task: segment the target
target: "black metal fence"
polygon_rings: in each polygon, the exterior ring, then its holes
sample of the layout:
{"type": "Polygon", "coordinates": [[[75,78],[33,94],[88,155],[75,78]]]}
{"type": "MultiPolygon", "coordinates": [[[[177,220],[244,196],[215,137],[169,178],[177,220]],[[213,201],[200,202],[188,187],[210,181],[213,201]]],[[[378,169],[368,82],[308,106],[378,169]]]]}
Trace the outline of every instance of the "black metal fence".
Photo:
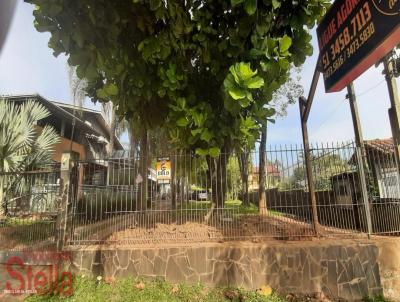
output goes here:
{"type": "MultiPolygon", "coordinates": [[[[68,175],[69,190],[60,190],[61,177],[59,164],[13,175],[5,173],[1,174],[4,194],[0,230],[1,249],[48,248],[55,246],[56,222],[61,215],[60,204],[68,191],[66,238],[67,244],[140,244],[242,240],[258,241],[275,239],[294,240],[306,239],[316,235],[313,218],[311,199],[304,161],[304,150],[302,146],[281,146],[267,149],[265,156],[266,167],[260,167],[260,156],[259,152],[221,154],[218,158],[202,157],[182,152],[173,154],[151,155],[145,160],[123,152],[110,157],[77,161],[68,175]],[[264,172],[265,176],[264,190],[259,178],[264,172]],[[265,191],[265,197],[259,195],[265,191]]],[[[400,180],[393,144],[378,146],[372,142],[366,142],[363,148],[357,148],[353,142],[338,144],[317,144],[310,146],[317,215],[323,236],[362,237],[375,234],[397,235],[400,231],[400,180]]]]}
{"type": "Polygon", "coordinates": [[[0,180],[2,195],[1,201],[0,224],[0,250],[4,250],[43,249],[54,248],[55,238],[55,224],[58,212],[58,206],[60,195],[60,168],[59,164],[55,164],[20,172],[0,173],[0,180]]]}
{"type": "MultiPolygon", "coordinates": [[[[315,235],[312,218],[312,210],[304,160],[304,150],[302,146],[282,146],[268,149],[266,153],[265,182],[266,202],[264,211],[259,194],[260,156],[258,152],[222,154],[216,159],[201,157],[181,152],[173,155],[152,156],[144,163],[141,158],[131,158],[127,152],[114,157],[90,161],[80,161],[75,183],[77,188],[72,207],[73,226],[70,235],[70,244],[94,243],[137,244],[151,243],[234,240],[250,239],[255,240],[272,239],[300,239],[315,235]],[[145,177],[140,173],[144,164],[148,169],[145,177]],[[168,168],[162,170],[162,164],[168,168]]],[[[383,188],[372,185],[377,177],[366,165],[367,191],[363,192],[360,176],[360,154],[354,143],[323,145],[311,145],[311,153],[318,218],[325,236],[362,236],[368,233],[396,233],[399,226],[398,215],[392,209],[398,209],[399,198],[393,198],[389,201],[375,193],[383,188]],[[368,231],[367,214],[372,216],[372,229],[368,231]],[[368,208],[364,199],[364,193],[368,201],[368,208]]],[[[383,162],[388,166],[395,167],[394,152],[386,156],[376,155],[365,159],[374,162],[383,162]]]]}

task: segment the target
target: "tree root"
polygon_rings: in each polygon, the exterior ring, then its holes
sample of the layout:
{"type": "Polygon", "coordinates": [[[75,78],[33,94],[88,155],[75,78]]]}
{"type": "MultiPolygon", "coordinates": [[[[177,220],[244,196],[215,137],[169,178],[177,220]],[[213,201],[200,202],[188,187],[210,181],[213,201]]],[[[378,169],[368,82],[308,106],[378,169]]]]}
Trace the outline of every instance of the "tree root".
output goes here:
{"type": "Polygon", "coordinates": [[[204,216],[204,220],[207,225],[212,215],[216,205],[214,204],[216,203],[212,203],[211,207],[208,213],[204,216]]]}

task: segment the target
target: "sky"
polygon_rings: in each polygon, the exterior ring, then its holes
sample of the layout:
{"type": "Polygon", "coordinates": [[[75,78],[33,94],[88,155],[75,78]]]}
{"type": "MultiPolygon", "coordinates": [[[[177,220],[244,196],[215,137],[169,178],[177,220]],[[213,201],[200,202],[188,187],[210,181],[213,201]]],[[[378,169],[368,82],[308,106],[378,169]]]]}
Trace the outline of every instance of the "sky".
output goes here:
{"type": "MultiPolygon", "coordinates": [[[[19,0],[9,33],[5,44],[0,54],[0,95],[32,94],[37,93],[50,100],[67,103],[71,103],[69,88],[66,57],[61,55],[56,58],[52,55],[52,51],[47,45],[50,34],[37,32],[33,25],[33,6],[19,0]]],[[[333,143],[354,140],[354,133],[348,100],[345,99],[346,89],[337,93],[325,93],[322,76],[321,76],[317,89],[308,124],[310,142],[327,143],[333,143]]],[[[390,106],[390,102],[386,83],[382,74],[382,63],[378,68],[372,67],[354,82],[364,139],[386,138],[391,137],[390,125],[387,112],[390,106]]],[[[278,119],[275,124],[270,124],[268,132],[268,144],[273,145],[301,144],[302,138],[298,103],[288,107],[288,113],[286,117],[278,119]]],[[[314,52],[313,56],[307,59],[301,72],[301,82],[307,97],[318,54],[318,48],[315,33],[313,31],[313,40],[314,52]]],[[[99,108],[87,100],[85,106],[92,108],[99,108]]],[[[121,140],[126,141],[128,136],[124,135],[121,140]]]]}

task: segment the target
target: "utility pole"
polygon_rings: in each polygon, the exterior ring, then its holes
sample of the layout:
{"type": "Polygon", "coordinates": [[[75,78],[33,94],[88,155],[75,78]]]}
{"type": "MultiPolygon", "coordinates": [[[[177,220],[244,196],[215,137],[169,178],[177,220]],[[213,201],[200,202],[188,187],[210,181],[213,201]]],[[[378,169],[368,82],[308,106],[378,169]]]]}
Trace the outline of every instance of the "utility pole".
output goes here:
{"type": "Polygon", "coordinates": [[[391,105],[391,107],[388,112],[389,112],[389,116],[391,127],[393,140],[395,148],[395,153],[398,171],[400,171],[400,105],[399,94],[395,77],[394,76],[394,70],[393,61],[391,58],[391,52],[383,59],[384,68],[384,72],[387,83],[391,105]]]}
{"type": "Polygon", "coordinates": [[[351,83],[347,86],[347,90],[348,92],[347,97],[349,100],[353,124],[354,131],[355,135],[355,139],[357,147],[363,148],[363,136],[361,126],[358,109],[356,97],[353,83],[351,83]]]}
{"type": "MultiPolygon", "coordinates": [[[[350,83],[347,87],[348,94],[347,97],[349,100],[355,136],[357,160],[359,176],[359,180],[361,185],[362,194],[366,217],[368,236],[372,233],[372,226],[369,203],[369,197],[367,185],[367,178],[366,171],[368,171],[368,164],[366,159],[366,155],[361,125],[359,115],[356,97],[353,83],[350,83]]],[[[359,228],[361,228],[361,223],[359,214],[358,209],[357,200],[355,205],[353,203],[354,215],[359,228]]]]}

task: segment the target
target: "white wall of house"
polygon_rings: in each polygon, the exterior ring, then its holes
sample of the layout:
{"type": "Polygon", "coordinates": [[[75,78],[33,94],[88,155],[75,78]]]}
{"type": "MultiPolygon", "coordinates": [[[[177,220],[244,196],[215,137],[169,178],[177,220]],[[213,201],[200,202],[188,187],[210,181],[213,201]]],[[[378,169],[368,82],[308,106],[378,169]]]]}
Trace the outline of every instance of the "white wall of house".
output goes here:
{"type": "Polygon", "coordinates": [[[394,165],[388,164],[385,165],[378,162],[375,163],[375,168],[379,190],[379,198],[387,198],[400,199],[400,177],[398,171],[394,165]]]}

